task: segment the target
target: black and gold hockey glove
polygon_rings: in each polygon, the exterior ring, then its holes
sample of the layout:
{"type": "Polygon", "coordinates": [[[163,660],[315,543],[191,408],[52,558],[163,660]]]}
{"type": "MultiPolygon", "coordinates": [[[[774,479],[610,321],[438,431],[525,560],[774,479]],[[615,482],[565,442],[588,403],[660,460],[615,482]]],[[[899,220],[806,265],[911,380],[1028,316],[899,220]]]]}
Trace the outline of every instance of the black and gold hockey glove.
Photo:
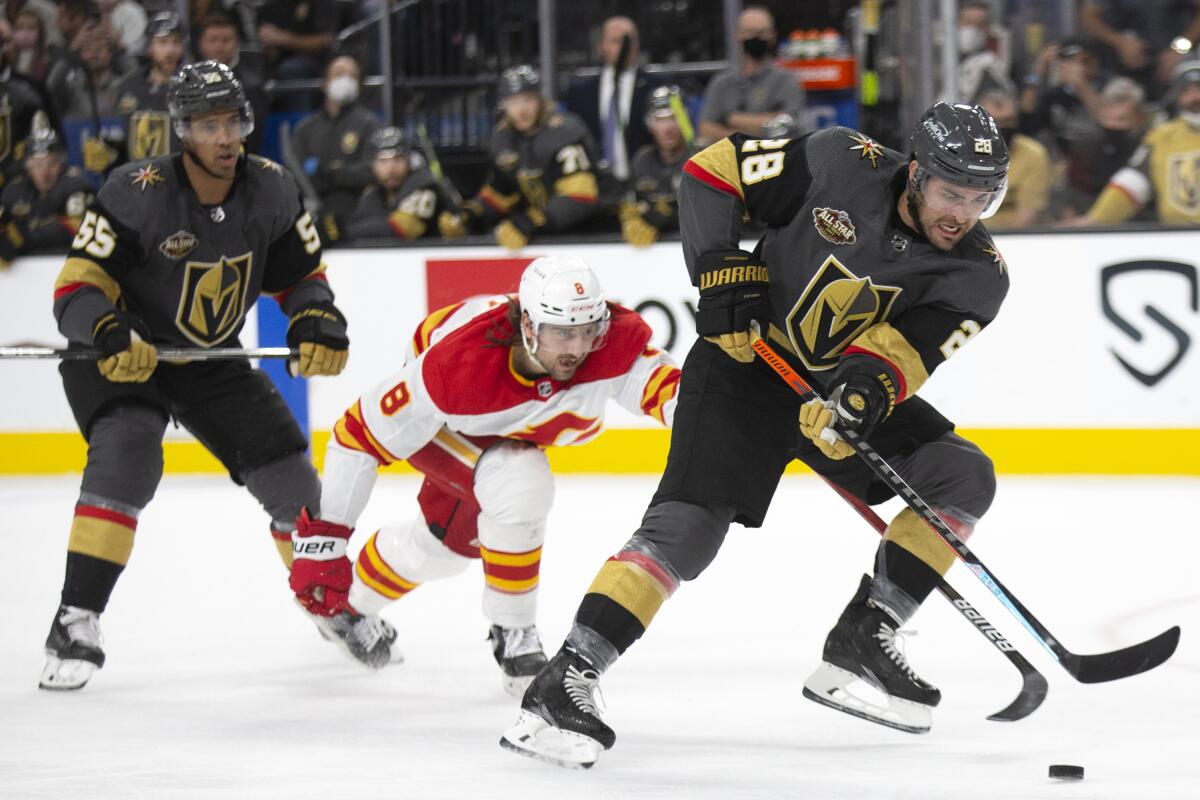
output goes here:
{"type": "Polygon", "coordinates": [[[864,439],[890,414],[896,403],[894,384],[887,370],[875,359],[863,357],[851,357],[839,366],[830,382],[827,400],[814,399],[804,404],[800,409],[799,422],[802,435],[811,440],[827,458],[840,460],[855,452],[837,433],[836,427],[852,429],[864,439]]]}
{"type": "Polygon", "coordinates": [[[289,362],[289,368],[292,372],[306,378],[321,375],[337,375],[342,371],[348,359],[349,340],[347,334],[347,323],[344,317],[332,302],[322,301],[303,306],[290,318],[286,341],[288,346],[299,350],[299,360],[289,362]]]}
{"type": "Polygon", "coordinates": [[[767,267],[754,255],[739,249],[706,253],[698,257],[696,267],[700,296],[696,321],[698,334],[720,347],[731,357],[740,362],[748,363],[754,360],[753,342],[750,331],[752,321],[757,323],[765,332],[773,315],[769,297],[769,280],[767,267]]]}
{"type": "Polygon", "coordinates": [[[144,322],[132,313],[114,308],[100,317],[93,326],[93,342],[104,357],[97,362],[98,371],[109,381],[121,383],[144,383],[152,376],[157,364],[157,350],[149,341],[150,333],[144,322]]]}
{"type": "Polygon", "coordinates": [[[464,203],[459,209],[452,211],[443,211],[439,216],[437,221],[439,232],[444,239],[451,240],[460,238],[476,230],[484,215],[483,207],[478,200],[473,199],[464,203]]]}
{"type": "Polygon", "coordinates": [[[518,211],[502,222],[495,229],[496,242],[500,245],[511,250],[518,250],[524,247],[533,236],[535,232],[546,224],[546,215],[537,208],[530,208],[523,211],[518,211]]]}

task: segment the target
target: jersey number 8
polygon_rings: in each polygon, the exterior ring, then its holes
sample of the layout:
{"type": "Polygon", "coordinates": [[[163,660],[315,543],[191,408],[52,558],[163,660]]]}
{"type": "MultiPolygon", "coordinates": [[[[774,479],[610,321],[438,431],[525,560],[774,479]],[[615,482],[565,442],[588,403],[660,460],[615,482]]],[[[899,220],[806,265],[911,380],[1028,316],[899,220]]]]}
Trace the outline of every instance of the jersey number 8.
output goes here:
{"type": "Polygon", "coordinates": [[[81,221],[79,229],[72,243],[72,249],[81,249],[88,254],[99,259],[105,259],[112,255],[116,245],[116,235],[107,219],[93,211],[87,211],[81,221]]]}

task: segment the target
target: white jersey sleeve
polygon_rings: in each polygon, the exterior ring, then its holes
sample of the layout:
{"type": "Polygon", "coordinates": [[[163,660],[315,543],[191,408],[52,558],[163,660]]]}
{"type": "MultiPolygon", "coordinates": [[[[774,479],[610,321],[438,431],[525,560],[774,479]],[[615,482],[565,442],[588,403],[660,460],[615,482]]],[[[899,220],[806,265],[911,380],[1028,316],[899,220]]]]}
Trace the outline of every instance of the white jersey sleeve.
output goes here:
{"type": "Polygon", "coordinates": [[[668,353],[652,346],[647,346],[642,353],[634,362],[615,393],[614,398],[622,407],[634,413],[652,417],[668,427],[672,426],[681,371],[668,353]]]}

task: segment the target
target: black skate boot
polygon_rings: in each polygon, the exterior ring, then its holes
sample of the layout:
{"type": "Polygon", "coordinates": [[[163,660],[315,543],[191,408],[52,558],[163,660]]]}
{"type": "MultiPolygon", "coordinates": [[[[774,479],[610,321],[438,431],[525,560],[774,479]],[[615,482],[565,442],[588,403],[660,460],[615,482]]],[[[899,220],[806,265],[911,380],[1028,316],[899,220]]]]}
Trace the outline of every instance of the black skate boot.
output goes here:
{"type": "Polygon", "coordinates": [[[60,605],[52,624],[45,646],[47,661],[39,682],[39,688],[50,690],[79,690],[86,684],[94,672],[105,664],[105,655],[102,649],[102,638],[99,626],[99,615],[93,611],[72,606],[60,605]]]}
{"type": "Polygon", "coordinates": [[[805,681],[804,696],[819,703],[874,722],[908,732],[923,733],[930,729],[931,711],[940,701],[940,691],[915,674],[896,643],[896,620],[885,610],[867,598],[871,577],[864,575],[858,591],[829,634],[824,645],[823,664],[805,681]],[[881,703],[850,691],[851,685],[863,682],[884,695],[881,703]]]}
{"type": "Polygon", "coordinates": [[[348,609],[330,617],[309,614],[322,636],[336,644],[353,659],[371,669],[381,669],[391,663],[402,663],[403,655],[395,645],[397,635],[394,627],[377,615],[361,615],[348,609]]]}
{"type": "Polygon", "coordinates": [[[523,696],[520,716],[516,724],[504,733],[500,741],[501,746],[518,754],[570,768],[589,768],[594,764],[602,750],[611,748],[615,740],[615,732],[601,720],[595,700],[599,675],[588,660],[569,647],[563,647],[535,677],[523,696]]]}
{"type": "Polygon", "coordinates": [[[503,673],[503,686],[506,692],[515,697],[522,696],[534,678],[547,663],[536,625],[522,628],[510,628],[494,625],[489,630],[489,638],[494,656],[503,673]]]}

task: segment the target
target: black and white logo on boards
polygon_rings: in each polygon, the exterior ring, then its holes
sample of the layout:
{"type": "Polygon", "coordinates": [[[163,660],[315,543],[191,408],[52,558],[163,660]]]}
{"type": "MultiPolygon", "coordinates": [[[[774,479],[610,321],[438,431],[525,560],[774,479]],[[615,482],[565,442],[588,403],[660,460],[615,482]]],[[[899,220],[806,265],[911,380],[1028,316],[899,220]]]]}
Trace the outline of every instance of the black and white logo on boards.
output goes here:
{"type": "Polygon", "coordinates": [[[1102,313],[1127,340],[1121,346],[1108,348],[1116,361],[1135,379],[1147,387],[1153,387],[1175,370],[1189,352],[1193,340],[1188,328],[1195,330],[1200,322],[1200,274],[1193,264],[1161,260],[1138,260],[1108,265],[1101,269],[1100,289],[1102,313]],[[1174,284],[1174,288],[1165,288],[1165,281],[1174,284]]]}

